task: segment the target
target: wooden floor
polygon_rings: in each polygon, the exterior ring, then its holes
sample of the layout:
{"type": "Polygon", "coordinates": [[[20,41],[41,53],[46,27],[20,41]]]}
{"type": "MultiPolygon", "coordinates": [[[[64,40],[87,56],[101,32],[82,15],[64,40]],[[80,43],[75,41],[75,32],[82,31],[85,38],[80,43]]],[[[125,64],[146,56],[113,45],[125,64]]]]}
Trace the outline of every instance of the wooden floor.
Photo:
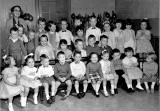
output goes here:
{"type": "MultiPolygon", "coordinates": [[[[72,96],[71,96],[67,99],[63,101],[59,98],[61,98],[60,96],[56,96],[56,102],[50,106],[47,106],[43,104],[34,105],[32,102],[33,100],[31,97],[29,98],[28,103],[26,108],[21,108],[20,105],[19,101],[19,97],[16,97],[14,100],[14,106],[15,111],[160,111],[158,110],[159,102],[159,94],[160,94],[157,90],[154,94],[147,94],[145,91],[141,92],[137,92],[130,94],[126,93],[125,91],[120,89],[119,94],[114,96],[111,96],[107,98],[105,97],[104,97],[101,93],[100,98],[97,98],[91,93],[90,92],[86,94],[85,98],[81,99],[77,99],[76,97],[72,96]]],[[[4,100],[0,100],[1,105],[0,107],[0,111],[8,111],[7,108],[8,106],[6,101],[4,100]]]]}

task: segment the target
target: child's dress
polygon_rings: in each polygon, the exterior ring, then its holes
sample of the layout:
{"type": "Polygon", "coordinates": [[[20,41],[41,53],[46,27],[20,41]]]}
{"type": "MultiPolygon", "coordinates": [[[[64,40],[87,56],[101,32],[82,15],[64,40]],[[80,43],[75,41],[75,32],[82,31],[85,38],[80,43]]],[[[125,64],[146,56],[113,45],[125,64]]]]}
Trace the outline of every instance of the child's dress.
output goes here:
{"type": "Polygon", "coordinates": [[[35,80],[36,76],[37,78],[37,74],[36,71],[37,73],[37,68],[33,67],[34,68],[27,67],[29,66],[25,66],[22,68],[21,75],[20,84],[26,87],[36,88],[40,86],[41,86],[41,84],[39,80],[35,80]]]}
{"type": "Polygon", "coordinates": [[[144,74],[142,80],[144,82],[156,82],[157,78],[158,66],[159,65],[155,62],[145,62],[143,65],[143,72],[144,74]]]}
{"type": "Polygon", "coordinates": [[[58,42],[59,34],[56,32],[49,32],[48,34],[47,32],[48,40],[49,44],[52,46],[53,50],[56,50],[58,47],[58,42]]]}
{"type": "Polygon", "coordinates": [[[107,61],[101,60],[100,62],[101,66],[104,79],[111,80],[115,79],[114,78],[115,71],[114,70],[113,63],[109,61],[107,61]]]}
{"type": "MultiPolygon", "coordinates": [[[[7,84],[4,80],[3,78],[2,81],[0,83],[0,98],[6,99],[12,97],[13,97],[20,94],[20,93],[24,91],[24,89],[21,85],[13,86],[7,84]]],[[[16,84],[17,82],[17,77],[16,77],[18,73],[18,68],[16,67],[12,67],[14,68],[6,68],[2,71],[3,77],[4,75],[7,76],[7,80],[11,83],[16,84]]]]}
{"type": "Polygon", "coordinates": [[[142,30],[139,30],[137,33],[136,40],[137,38],[137,44],[136,42],[137,48],[136,46],[137,50],[136,48],[136,53],[145,53],[154,52],[154,50],[150,42],[151,36],[150,31],[146,30],[144,33],[142,30]]]}
{"type": "Polygon", "coordinates": [[[142,78],[142,71],[136,66],[131,65],[137,63],[137,58],[133,57],[128,58],[130,57],[125,57],[122,61],[123,64],[127,71],[128,77],[131,79],[138,79],[142,78]]]}

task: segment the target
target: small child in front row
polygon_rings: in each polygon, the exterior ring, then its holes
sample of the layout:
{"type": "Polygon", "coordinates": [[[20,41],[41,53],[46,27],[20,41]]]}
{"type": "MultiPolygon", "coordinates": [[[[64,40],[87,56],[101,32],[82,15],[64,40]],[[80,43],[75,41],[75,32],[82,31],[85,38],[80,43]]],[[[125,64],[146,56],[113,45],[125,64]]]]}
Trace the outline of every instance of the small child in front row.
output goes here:
{"type": "Polygon", "coordinates": [[[143,67],[143,72],[144,74],[142,80],[144,82],[146,89],[146,90],[149,94],[150,92],[153,93],[154,93],[154,87],[157,79],[158,65],[155,61],[157,57],[156,56],[154,53],[149,53],[146,59],[146,62],[144,62],[143,67]],[[151,92],[148,85],[149,82],[153,83],[151,85],[151,92]]]}
{"type": "Polygon", "coordinates": [[[33,88],[34,90],[34,94],[33,96],[34,100],[34,104],[38,104],[38,102],[37,98],[39,90],[39,86],[41,86],[41,82],[40,81],[36,79],[37,73],[36,74],[37,70],[37,69],[38,68],[34,67],[34,61],[33,56],[30,56],[30,55],[25,59],[25,63],[26,65],[22,68],[21,72],[21,76],[20,83],[24,88],[24,95],[25,93],[24,97],[21,98],[22,107],[26,107],[27,98],[30,88],[33,88]]]}
{"type": "Polygon", "coordinates": [[[39,68],[37,74],[40,79],[40,82],[41,80],[43,86],[44,86],[46,98],[48,104],[53,104],[51,103],[55,102],[55,81],[53,75],[54,77],[54,70],[52,66],[50,65],[49,64],[49,57],[47,55],[43,54],[42,56],[41,54],[41,64],[42,64],[39,68]],[[51,83],[51,97],[49,94],[49,86],[51,83]]]}
{"type": "Polygon", "coordinates": [[[81,52],[75,51],[74,54],[74,63],[73,61],[70,65],[72,78],[74,83],[77,95],[77,96],[79,99],[85,96],[85,94],[87,89],[88,83],[87,79],[85,75],[86,71],[86,67],[84,63],[84,62],[81,61],[81,52]],[[79,89],[79,83],[82,82],[83,82],[83,92],[80,92],[79,89]]]}
{"type": "Polygon", "coordinates": [[[3,78],[1,82],[0,80],[0,99],[8,99],[9,101],[8,110],[10,111],[14,111],[13,104],[12,106],[13,98],[13,97],[19,95],[20,93],[22,98],[25,95],[23,94],[24,88],[20,85],[19,84],[19,78],[18,69],[19,68],[15,67],[16,62],[15,64],[15,59],[11,56],[7,56],[9,57],[6,57],[4,61],[6,66],[6,67],[2,72],[3,78]]]}
{"type": "Polygon", "coordinates": [[[57,56],[59,63],[56,63],[54,68],[55,74],[55,78],[57,79],[56,82],[55,95],[57,91],[59,86],[63,83],[65,83],[67,86],[67,94],[65,94],[65,96],[61,99],[63,100],[67,99],[67,98],[70,94],[72,87],[72,83],[70,79],[71,74],[70,65],[66,62],[65,53],[63,51],[59,51],[61,52],[58,52],[57,56]]]}
{"type": "Polygon", "coordinates": [[[127,85],[128,90],[129,94],[130,92],[134,92],[132,89],[132,85],[131,84],[133,83],[130,83],[127,73],[126,68],[124,68],[124,66],[121,59],[120,60],[121,54],[119,49],[114,49],[113,52],[113,57],[112,55],[113,59],[112,61],[113,63],[114,69],[116,73],[117,77],[115,80],[115,93],[118,93],[117,85],[119,77],[122,76],[125,80],[126,85],[127,85]]]}
{"type": "Polygon", "coordinates": [[[110,81],[111,85],[111,94],[114,95],[115,94],[114,89],[114,81],[115,77],[113,76],[115,76],[115,72],[114,69],[113,64],[109,59],[109,55],[110,55],[108,51],[107,50],[103,50],[105,51],[102,51],[102,60],[100,60],[101,68],[102,68],[103,78],[103,86],[104,94],[107,98],[109,95],[106,89],[107,80],[108,81],[110,81]]]}
{"type": "Polygon", "coordinates": [[[135,57],[133,57],[133,52],[134,54],[133,48],[129,47],[126,47],[124,51],[126,56],[122,61],[123,64],[126,69],[126,71],[128,75],[131,86],[132,90],[133,89],[132,84],[132,80],[137,80],[137,83],[136,88],[140,90],[144,90],[141,85],[140,79],[142,78],[142,71],[137,67],[138,65],[137,58],[135,57]]]}
{"type": "Polygon", "coordinates": [[[98,54],[96,52],[92,52],[90,55],[90,60],[92,61],[87,64],[86,73],[86,75],[89,83],[90,81],[95,92],[96,97],[99,97],[99,90],[101,82],[101,78],[103,78],[103,73],[102,72],[101,65],[98,61],[98,54]]]}

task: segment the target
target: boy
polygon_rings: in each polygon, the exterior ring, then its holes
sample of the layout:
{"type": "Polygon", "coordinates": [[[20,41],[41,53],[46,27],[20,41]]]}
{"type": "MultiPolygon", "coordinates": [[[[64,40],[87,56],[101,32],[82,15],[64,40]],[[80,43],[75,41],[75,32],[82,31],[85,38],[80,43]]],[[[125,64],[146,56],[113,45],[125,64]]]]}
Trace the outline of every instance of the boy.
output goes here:
{"type": "Polygon", "coordinates": [[[81,53],[82,58],[83,57],[87,57],[86,49],[85,51],[83,48],[83,40],[81,39],[76,39],[75,42],[75,47],[76,47],[75,51],[80,51],[81,53]]]}
{"type": "Polygon", "coordinates": [[[86,47],[87,55],[88,56],[93,52],[94,52],[98,53],[99,56],[101,53],[100,48],[95,44],[96,40],[96,39],[94,35],[89,35],[88,40],[88,46],[86,47]]]}
{"type": "Polygon", "coordinates": [[[67,86],[67,94],[61,99],[63,100],[67,99],[67,98],[70,94],[72,87],[72,83],[70,79],[71,73],[70,66],[67,62],[66,64],[65,57],[65,53],[61,51],[59,53],[58,51],[57,57],[59,62],[55,64],[54,70],[55,72],[55,77],[57,81],[56,82],[55,95],[57,91],[59,86],[63,83],[65,83],[67,86]]]}
{"type": "Polygon", "coordinates": [[[45,92],[46,97],[48,105],[49,104],[53,104],[51,103],[55,102],[55,81],[53,76],[54,74],[54,70],[52,66],[50,65],[49,64],[49,57],[44,54],[42,54],[40,58],[41,58],[41,64],[42,64],[39,68],[37,74],[38,72],[38,77],[39,77],[41,81],[43,86],[44,86],[45,92]],[[52,87],[51,90],[52,88],[51,96],[49,96],[49,87],[50,83],[52,87]]]}
{"type": "Polygon", "coordinates": [[[89,22],[91,26],[91,27],[86,30],[86,45],[88,45],[88,41],[87,41],[90,34],[91,36],[91,34],[95,36],[96,42],[98,44],[101,33],[101,30],[97,27],[96,26],[97,22],[97,18],[95,16],[91,16],[89,20],[89,22]]]}
{"type": "Polygon", "coordinates": [[[85,75],[86,71],[86,67],[85,65],[81,60],[81,52],[75,51],[74,54],[74,63],[73,61],[70,65],[72,78],[73,82],[75,82],[75,85],[74,83],[76,91],[77,95],[77,96],[79,99],[85,96],[86,91],[87,89],[88,83],[85,75]],[[83,82],[83,92],[80,92],[79,89],[79,83],[82,82],[83,82]]]}

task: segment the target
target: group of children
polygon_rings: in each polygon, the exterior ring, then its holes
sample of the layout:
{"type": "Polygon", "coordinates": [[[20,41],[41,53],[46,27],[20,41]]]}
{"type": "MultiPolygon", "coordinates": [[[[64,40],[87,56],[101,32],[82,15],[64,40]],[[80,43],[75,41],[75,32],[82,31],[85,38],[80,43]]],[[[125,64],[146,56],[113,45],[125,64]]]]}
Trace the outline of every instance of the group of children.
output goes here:
{"type": "Polygon", "coordinates": [[[151,37],[150,32],[147,28],[147,22],[142,20],[141,25],[141,30],[137,31],[137,36],[135,36],[135,32],[131,29],[131,24],[126,22],[126,29],[124,30],[121,29],[122,23],[119,21],[117,21],[115,30],[111,31],[109,22],[104,22],[104,31],[102,34],[100,29],[96,25],[97,21],[95,17],[90,17],[90,28],[86,30],[86,35],[82,26],[80,25],[75,28],[76,32],[75,36],[72,35],[71,31],[67,30],[67,22],[65,19],[61,20],[61,30],[58,32],[56,32],[56,24],[52,21],[46,22],[44,18],[40,18],[38,21],[38,31],[30,30],[28,31],[28,38],[23,31],[23,26],[13,27],[10,30],[10,34],[7,51],[7,55],[4,59],[4,61],[7,66],[2,72],[2,80],[0,83],[0,98],[9,98],[9,111],[14,111],[12,104],[13,97],[21,93],[21,106],[26,107],[27,98],[30,88],[34,88],[34,104],[38,104],[38,100],[37,98],[39,91],[39,87],[42,86],[44,87],[45,96],[48,104],[52,104],[55,100],[55,97],[59,86],[65,83],[67,87],[66,93],[62,99],[64,100],[69,96],[72,89],[72,84],[74,84],[78,99],[84,97],[87,91],[88,83],[91,83],[96,97],[99,97],[99,91],[101,83],[103,84],[103,92],[106,97],[110,96],[107,90],[108,86],[106,81],[109,81],[111,86],[110,91],[110,95],[118,94],[118,90],[117,85],[119,77],[123,77],[129,93],[134,92],[134,88],[132,85],[132,81],[136,79],[137,83],[136,88],[140,90],[144,90],[140,83],[144,82],[145,86],[147,92],[154,92],[154,88],[156,81],[157,77],[158,65],[155,61],[156,60],[156,56],[149,40],[151,37]],[[147,55],[146,61],[143,65],[143,72],[138,66],[138,59],[133,55],[137,53],[146,53],[147,55]],[[49,60],[53,60],[58,58],[58,62],[54,66],[50,65],[49,60]],[[35,67],[35,61],[41,61],[39,68],[35,67]],[[79,91],[80,83],[84,84],[83,85],[83,91],[79,91]],[[82,61],[82,57],[88,57],[88,61],[82,61]],[[148,85],[148,82],[152,82],[151,87],[151,91],[148,85]],[[121,54],[124,53],[125,57],[121,60],[121,54]],[[51,84],[51,94],[49,88],[49,87],[51,84]],[[74,61],[71,61],[73,57],[74,61]],[[35,56],[29,54],[31,53],[35,56]]]}

